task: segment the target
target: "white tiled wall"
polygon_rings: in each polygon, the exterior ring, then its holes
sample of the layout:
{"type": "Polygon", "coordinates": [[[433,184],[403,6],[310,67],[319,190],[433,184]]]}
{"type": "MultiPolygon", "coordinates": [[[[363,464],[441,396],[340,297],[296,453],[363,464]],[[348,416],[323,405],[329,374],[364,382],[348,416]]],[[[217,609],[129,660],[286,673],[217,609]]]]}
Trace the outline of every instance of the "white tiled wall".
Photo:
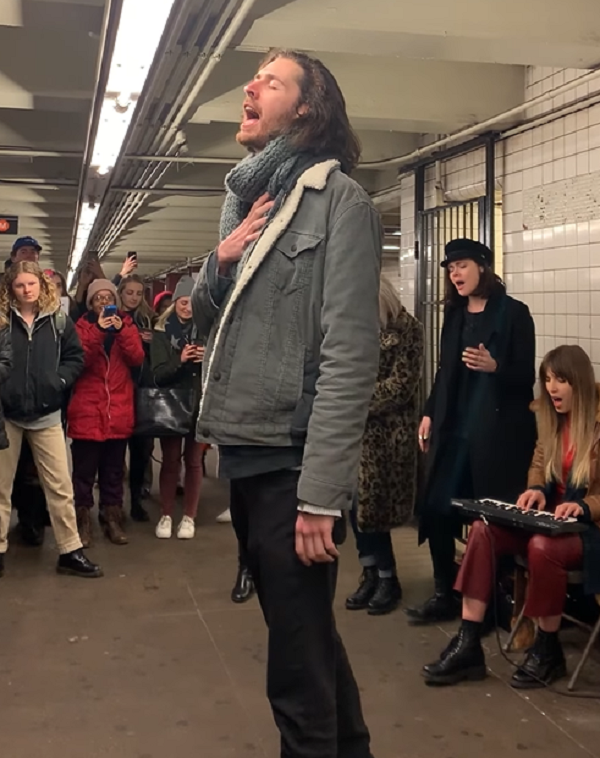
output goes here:
{"type": "MultiPolygon", "coordinates": [[[[553,346],[567,342],[580,344],[590,355],[600,379],[600,104],[508,139],[498,145],[497,174],[503,189],[503,270],[509,293],[529,304],[536,323],[538,360],[553,346]]],[[[402,297],[406,306],[412,309],[414,302],[414,184],[413,177],[404,177],[401,186],[402,243],[401,248],[402,297]]],[[[477,151],[444,163],[444,189],[451,191],[475,185],[484,179],[483,152],[477,151]]],[[[531,68],[527,77],[527,98],[534,97],[581,75],[584,71],[531,68]]],[[[538,106],[535,114],[588,94],[589,85],[574,89],[570,95],[551,99],[546,106],[538,106]]],[[[431,172],[427,177],[426,202],[428,208],[435,203],[434,178],[431,172]]]]}

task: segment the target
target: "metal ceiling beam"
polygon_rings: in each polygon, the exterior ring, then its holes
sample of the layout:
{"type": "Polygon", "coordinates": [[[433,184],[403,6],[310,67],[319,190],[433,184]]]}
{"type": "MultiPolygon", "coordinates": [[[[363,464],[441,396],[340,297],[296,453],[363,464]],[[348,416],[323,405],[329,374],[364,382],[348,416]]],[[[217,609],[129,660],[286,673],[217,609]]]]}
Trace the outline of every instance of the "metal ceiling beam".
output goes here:
{"type": "Polygon", "coordinates": [[[123,0],[107,0],[100,39],[100,54],[98,59],[93,101],[89,119],[85,145],[84,156],[79,177],[77,202],[70,249],[67,264],[69,269],[71,265],[71,261],[76,239],[77,227],[81,208],[83,204],[87,177],[91,163],[104,97],[109,76],[112,59],[123,6],[123,0]]]}

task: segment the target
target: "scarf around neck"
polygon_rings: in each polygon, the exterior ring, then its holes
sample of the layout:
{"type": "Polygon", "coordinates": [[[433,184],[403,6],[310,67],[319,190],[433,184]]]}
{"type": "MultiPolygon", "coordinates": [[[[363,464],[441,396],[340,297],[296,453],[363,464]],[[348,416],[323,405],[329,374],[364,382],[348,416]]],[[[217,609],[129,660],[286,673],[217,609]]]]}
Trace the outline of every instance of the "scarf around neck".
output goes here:
{"type": "Polygon", "coordinates": [[[183,324],[174,311],[167,319],[165,323],[165,332],[170,344],[176,352],[181,352],[186,345],[194,341],[195,338],[192,318],[183,324]]]}
{"type": "Polygon", "coordinates": [[[290,144],[286,136],[281,136],[268,143],[263,151],[247,156],[229,172],[225,179],[226,195],[221,214],[220,225],[220,240],[224,239],[239,226],[248,214],[252,206],[263,194],[268,193],[273,200],[277,200],[289,181],[310,155],[305,152],[300,152],[290,144]]]}

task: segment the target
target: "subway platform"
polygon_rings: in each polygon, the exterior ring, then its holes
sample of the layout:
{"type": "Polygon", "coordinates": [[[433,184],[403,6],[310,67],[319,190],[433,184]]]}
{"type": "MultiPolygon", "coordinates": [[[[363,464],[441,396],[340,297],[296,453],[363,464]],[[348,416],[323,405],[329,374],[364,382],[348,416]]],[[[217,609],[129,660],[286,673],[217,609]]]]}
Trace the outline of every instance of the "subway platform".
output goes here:
{"type": "MultiPolygon", "coordinates": [[[[96,542],[89,554],[104,566],[106,577],[94,582],[56,576],[50,529],[43,549],[24,548],[13,541],[0,589],[0,727],[3,757],[16,758],[279,758],[278,739],[265,696],[266,633],[256,599],[239,608],[230,602],[229,594],[236,567],[236,546],[230,526],[216,524],[214,518],[227,504],[227,490],[211,476],[205,481],[196,540],[189,542],[156,540],[152,525],[129,524],[130,545],[120,548],[107,543],[96,528],[96,542]]],[[[420,666],[436,657],[454,627],[410,628],[401,610],[383,619],[344,611],[343,598],[355,585],[360,569],[350,542],[343,549],[338,596],[338,621],[359,682],[372,735],[374,758],[600,758],[600,700],[567,698],[550,692],[516,693],[507,684],[511,669],[498,653],[495,638],[486,639],[491,674],[487,681],[446,689],[428,689],[420,678],[420,666]]],[[[417,549],[414,530],[402,529],[394,537],[407,604],[424,597],[431,585],[427,549],[417,549]]],[[[600,692],[599,655],[582,675],[580,688],[600,692]]],[[[572,668],[574,652],[585,642],[582,632],[565,633],[572,668]]],[[[156,502],[149,506],[156,517],[156,502]]]]}

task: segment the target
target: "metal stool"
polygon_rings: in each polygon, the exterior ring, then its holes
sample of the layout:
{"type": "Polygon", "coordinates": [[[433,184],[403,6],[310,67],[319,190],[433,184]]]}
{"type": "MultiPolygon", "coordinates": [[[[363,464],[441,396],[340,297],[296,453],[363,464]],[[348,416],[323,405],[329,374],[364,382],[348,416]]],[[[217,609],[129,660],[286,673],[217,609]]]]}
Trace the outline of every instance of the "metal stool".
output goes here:
{"type": "MultiPolygon", "coordinates": [[[[562,614],[564,618],[590,633],[588,641],[568,684],[568,691],[573,690],[581,672],[600,633],[600,617],[593,626],[584,623],[566,614],[562,614]]],[[[511,633],[505,647],[506,652],[510,652],[515,638],[524,619],[524,597],[522,597],[517,617],[513,625],[511,633]]],[[[522,589],[526,582],[527,561],[522,556],[516,556],[515,587],[519,585],[522,589]]],[[[567,579],[569,585],[583,585],[583,576],[581,571],[568,572],[567,579]]],[[[600,595],[595,595],[596,602],[600,607],[600,595]]],[[[516,589],[515,595],[519,594],[516,589]]]]}

